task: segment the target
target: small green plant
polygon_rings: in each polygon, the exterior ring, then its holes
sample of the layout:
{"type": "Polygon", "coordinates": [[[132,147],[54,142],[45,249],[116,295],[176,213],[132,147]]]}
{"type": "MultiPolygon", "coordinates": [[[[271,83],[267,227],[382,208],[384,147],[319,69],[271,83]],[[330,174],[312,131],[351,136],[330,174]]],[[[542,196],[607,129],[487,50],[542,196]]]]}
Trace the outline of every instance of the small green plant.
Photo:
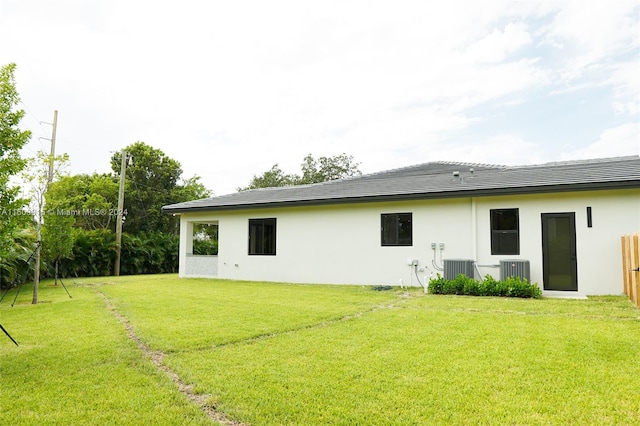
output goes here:
{"type": "Polygon", "coordinates": [[[518,297],[519,298],[542,298],[542,292],[536,283],[530,283],[525,279],[517,277],[510,277],[503,281],[496,280],[490,275],[486,275],[483,281],[479,281],[461,274],[459,274],[454,280],[447,280],[439,275],[435,278],[430,280],[428,289],[431,294],[449,294],[479,296],[518,297]]]}
{"type": "Polygon", "coordinates": [[[438,274],[436,278],[433,278],[429,281],[428,288],[429,293],[436,294],[446,294],[445,289],[445,285],[448,281],[446,280],[438,274]]]}

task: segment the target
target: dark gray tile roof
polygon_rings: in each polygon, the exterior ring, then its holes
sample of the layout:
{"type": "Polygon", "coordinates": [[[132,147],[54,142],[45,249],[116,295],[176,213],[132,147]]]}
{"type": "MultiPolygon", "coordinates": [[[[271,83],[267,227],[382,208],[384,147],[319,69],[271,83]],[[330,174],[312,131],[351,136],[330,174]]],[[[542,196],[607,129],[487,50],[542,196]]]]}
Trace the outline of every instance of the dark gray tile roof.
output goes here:
{"type": "Polygon", "coordinates": [[[165,206],[162,212],[169,213],[241,209],[269,207],[419,199],[538,193],[623,188],[640,188],[640,156],[623,157],[551,163],[522,166],[508,166],[447,162],[433,162],[317,184],[252,190],[165,206]]]}

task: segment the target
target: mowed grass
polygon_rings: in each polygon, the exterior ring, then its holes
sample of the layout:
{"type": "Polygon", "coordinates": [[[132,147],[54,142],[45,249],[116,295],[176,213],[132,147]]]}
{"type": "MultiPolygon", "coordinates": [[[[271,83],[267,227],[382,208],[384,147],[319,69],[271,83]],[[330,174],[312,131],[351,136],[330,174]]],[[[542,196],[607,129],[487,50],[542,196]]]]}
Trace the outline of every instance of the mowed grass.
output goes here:
{"type": "Polygon", "coordinates": [[[369,425],[449,424],[640,424],[640,311],[623,297],[604,297],[585,300],[529,300],[425,295],[418,291],[372,291],[370,287],[293,285],[176,278],[171,275],[92,279],[66,283],[74,298],[69,299],[63,289],[44,286],[40,297],[47,302],[31,307],[29,289],[24,288],[15,308],[10,308],[11,292],[0,306],[0,321],[22,345],[18,348],[0,335],[0,424],[207,424],[206,416],[177,390],[176,386],[147,360],[108,309],[101,293],[128,319],[137,334],[151,349],[165,353],[163,363],[230,419],[256,425],[364,424],[369,425]]]}
{"type": "Polygon", "coordinates": [[[204,413],[182,396],[171,381],[142,356],[135,343],[128,338],[123,327],[105,306],[105,302],[90,288],[77,288],[70,280],[65,282],[73,298],[69,298],[62,287],[51,287],[49,282],[42,282],[38,306],[30,304],[32,287],[24,286],[14,307],[10,307],[16,290],[9,292],[0,306],[0,322],[21,346],[16,347],[4,334],[0,334],[0,425],[53,425],[164,424],[168,425],[199,424],[210,424],[204,413]]]}

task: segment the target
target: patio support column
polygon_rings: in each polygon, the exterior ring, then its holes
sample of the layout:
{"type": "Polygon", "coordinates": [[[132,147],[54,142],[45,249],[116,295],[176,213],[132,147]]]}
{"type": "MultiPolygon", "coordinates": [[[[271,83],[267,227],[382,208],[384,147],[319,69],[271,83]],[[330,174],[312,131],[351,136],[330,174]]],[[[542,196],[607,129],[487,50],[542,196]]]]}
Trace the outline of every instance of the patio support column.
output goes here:
{"type": "Polygon", "coordinates": [[[179,276],[182,277],[186,276],[186,261],[187,255],[193,255],[193,235],[194,223],[187,220],[183,215],[180,220],[180,236],[179,259],[179,276]]]}

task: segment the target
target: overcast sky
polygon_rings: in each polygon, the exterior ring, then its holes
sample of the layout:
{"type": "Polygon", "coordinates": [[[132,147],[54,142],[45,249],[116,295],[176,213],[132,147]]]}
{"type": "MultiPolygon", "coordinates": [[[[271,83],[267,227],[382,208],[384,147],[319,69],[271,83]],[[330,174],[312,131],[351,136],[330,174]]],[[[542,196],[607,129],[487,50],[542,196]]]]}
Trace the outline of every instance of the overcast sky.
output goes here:
{"type": "Polygon", "coordinates": [[[217,196],[234,191],[277,163],[286,173],[299,173],[301,160],[310,153],[317,157],[344,153],[354,156],[365,173],[439,160],[510,165],[640,154],[640,0],[573,1],[406,1],[154,0],[0,0],[0,64],[17,63],[16,80],[26,114],[21,126],[34,132],[25,154],[32,157],[38,149],[48,151],[54,110],[59,110],[56,152],[70,154],[71,173],[107,172],[111,154],[139,140],[159,149],[182,164],[185,179],[197,174],[217,196]]]}

